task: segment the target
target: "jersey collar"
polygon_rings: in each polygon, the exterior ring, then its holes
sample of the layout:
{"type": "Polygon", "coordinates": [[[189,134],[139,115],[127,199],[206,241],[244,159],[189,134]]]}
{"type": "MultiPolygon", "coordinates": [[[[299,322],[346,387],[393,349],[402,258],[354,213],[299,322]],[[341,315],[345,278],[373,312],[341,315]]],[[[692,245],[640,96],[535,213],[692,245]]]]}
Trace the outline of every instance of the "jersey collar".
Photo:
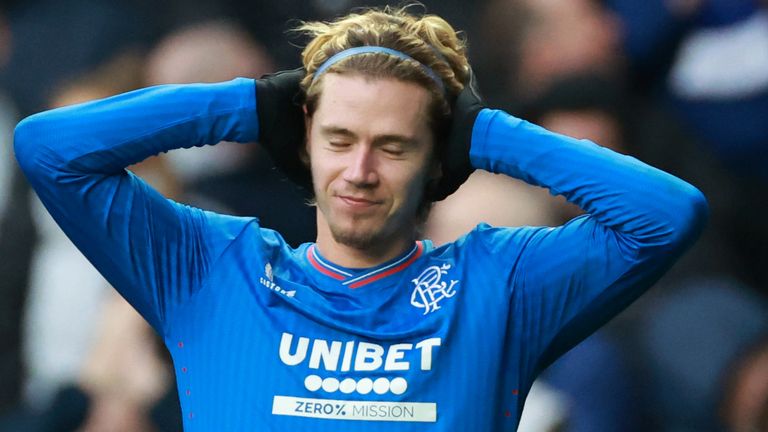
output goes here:
{"type": "Polygon", "coordinates": [[[424,250],[424,242],[418,240],[412,249],[399,257],[375,267],[364,269],[350,269],[335,265],[326,260],[322,257],[313,243],[307,250],[307,258],[312,267],[322,274],[338,281],[344,286],[352,289],[361,287],[380,280],[400,272],[407,268],[408,266],[421,256],[424,250]]]}

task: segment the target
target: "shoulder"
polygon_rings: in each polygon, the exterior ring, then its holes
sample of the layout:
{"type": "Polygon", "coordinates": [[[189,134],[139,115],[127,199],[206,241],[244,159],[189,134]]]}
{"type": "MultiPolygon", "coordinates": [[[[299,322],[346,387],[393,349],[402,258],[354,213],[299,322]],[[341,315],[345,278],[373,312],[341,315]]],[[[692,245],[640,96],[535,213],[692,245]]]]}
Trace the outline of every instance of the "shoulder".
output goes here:
{"type": "Polygon", "coordinates": [[[532,227],[528,226],[518,227],[495,227],[485,223],[479,223],[475,228],[452,243],[454,247],[492,254],[500,252],[508,252],[510,248],[521,249],[533,238],[539,234],[555,229],[550,227],[532,227]]]}
{"type": "Polygon", "coordinates": [[[254,254],[256,255],[260,265],[264,265],[269,264],[290,272],[295,279],[294,273],[303,261],[301,258],[306,253],[309,243],[305,243],[295,248],[288,243],[280,232],[272,229],[262,227],[257,224],[248,227],[246,238],[242,245],[249,255],[254,254]]]}
{"type": "Polygon", "coordinates": [[[224,214],[184,204],[176,203],[176,211],[184,217],[192,219],[194,223],[193,226],[199,226],[203,228],[203,233],[209,240],[220,239],[229,242],[235,241],[239,237],[250,227],[254,227],[258,228],[258,219],[253,217],[243,217],[224,214]]]}
{"type": "Polygon", "coordinates": [[[432,259],[442,259],[473,266],[490,267],[500,266],[509,267],[510,263],[516,262],[531,240],[544,233],[554,229],[550,227],[495,227],[485,223],[480,223],[473,229],[456,240],[436,248],[429,253],[432,259]]]}
{"type": "Polygon", "coordinates": [[[302,253],[306,253],[308,244],[301,245],[297,248],[293,248],[278,231],[262,227],[258,218],[230,216],[205,211],[209,226],[204,240],[207,247],[213,247],[218,250],[217,259],[218,265],[229,268],[239,268],[249,272],[255,269],[263,270],[267,267],[275,269],[275,275],[281,275],[278,269],[290,272],[293,275],[302,273],[301,269],[297,269],[301,262],[302,253]]]}

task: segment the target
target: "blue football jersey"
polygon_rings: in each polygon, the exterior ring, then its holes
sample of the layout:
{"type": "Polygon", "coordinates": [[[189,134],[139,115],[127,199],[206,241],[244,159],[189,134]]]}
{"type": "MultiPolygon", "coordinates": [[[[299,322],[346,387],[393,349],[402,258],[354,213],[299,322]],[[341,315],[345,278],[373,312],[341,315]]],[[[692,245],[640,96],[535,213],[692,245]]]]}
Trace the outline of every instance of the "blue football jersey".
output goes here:
{"type": "Polygon", "coordinates": [[[16,157],[46,207],[74,243],[164,339],[173,359],[185,425],[187,431],[284,431],[291,430],[376,431],[394,430],[473,431],[515,430],[527,392],[539,371],[638,298],[696,238],[706,217],[706,202],[698,190],[678,178],[592,143],[557,135],[498,110],[483,109],[474,125],[470,157],[475,168],[509,175],[565,196],[588,213],[558,227],[507,228],[481,225],[455,242],[436,248],[427,240],[416,242],[399,257],[373,268],[349,269],[326,260],[315,243],[291,248],[277,232],[260,227],[257,219],[227,216],[197,209],[165,199],[124,167],[170,149],[227,141],[252,142],[259,135],[253,79],[238,79],[227,83],[159,86],[31,116],[16,127],[16,157]]]}

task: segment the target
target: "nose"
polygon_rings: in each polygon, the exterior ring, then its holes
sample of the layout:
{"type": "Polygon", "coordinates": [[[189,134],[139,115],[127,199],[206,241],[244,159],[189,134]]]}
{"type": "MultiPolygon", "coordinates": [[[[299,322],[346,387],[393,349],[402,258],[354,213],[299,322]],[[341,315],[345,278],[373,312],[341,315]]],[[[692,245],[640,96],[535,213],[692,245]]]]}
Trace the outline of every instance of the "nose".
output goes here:
{"type": "Polygon", "coordinates": [[[357,145],[350,155],[349,163],[344,172],[344,180],[359,187],[368,187],[375,186],[378,181],[378,176],[376,172],[376,164],[375,155],[370,146],[364,145],[357,145]]]}

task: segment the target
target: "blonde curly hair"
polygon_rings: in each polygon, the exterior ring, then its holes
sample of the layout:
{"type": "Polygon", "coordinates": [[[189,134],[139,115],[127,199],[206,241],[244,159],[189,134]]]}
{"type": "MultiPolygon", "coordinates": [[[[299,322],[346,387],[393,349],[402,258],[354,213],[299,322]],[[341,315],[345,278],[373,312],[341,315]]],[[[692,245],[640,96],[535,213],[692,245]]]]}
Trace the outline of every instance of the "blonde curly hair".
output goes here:
{"type": "Polygon", "coordinates": [[[331,22],[304,22],[294,30],[313,37],[302,52],[302,59],[307,75],[302,82],[308,115],[313,115],[322,91],[323,75],[327,73],[358,73],[377,78],[393,78],[419,84],[432,93],[433,97],[431,124],[435,127],[450,114],[451,102],[463,88],[469,77],[469,65],[466,54],[466,42],[445,20],[435,15],[414,15],[408,11],[413,5],[395,8],[389,7],[368,9],[359,13],[352,13],[331,22]],[[315,77],[315,73],[321,65],[334,55],[345,50],[361,46],[374,46],[390,48],[401,52],[415,60],[406,59],[384,53],[367,53],[350,56],[333,64],[321,76],[315,77]],[[442,87],[425,71],[424,66],[430,68],[442,82],[442,87]]]}

